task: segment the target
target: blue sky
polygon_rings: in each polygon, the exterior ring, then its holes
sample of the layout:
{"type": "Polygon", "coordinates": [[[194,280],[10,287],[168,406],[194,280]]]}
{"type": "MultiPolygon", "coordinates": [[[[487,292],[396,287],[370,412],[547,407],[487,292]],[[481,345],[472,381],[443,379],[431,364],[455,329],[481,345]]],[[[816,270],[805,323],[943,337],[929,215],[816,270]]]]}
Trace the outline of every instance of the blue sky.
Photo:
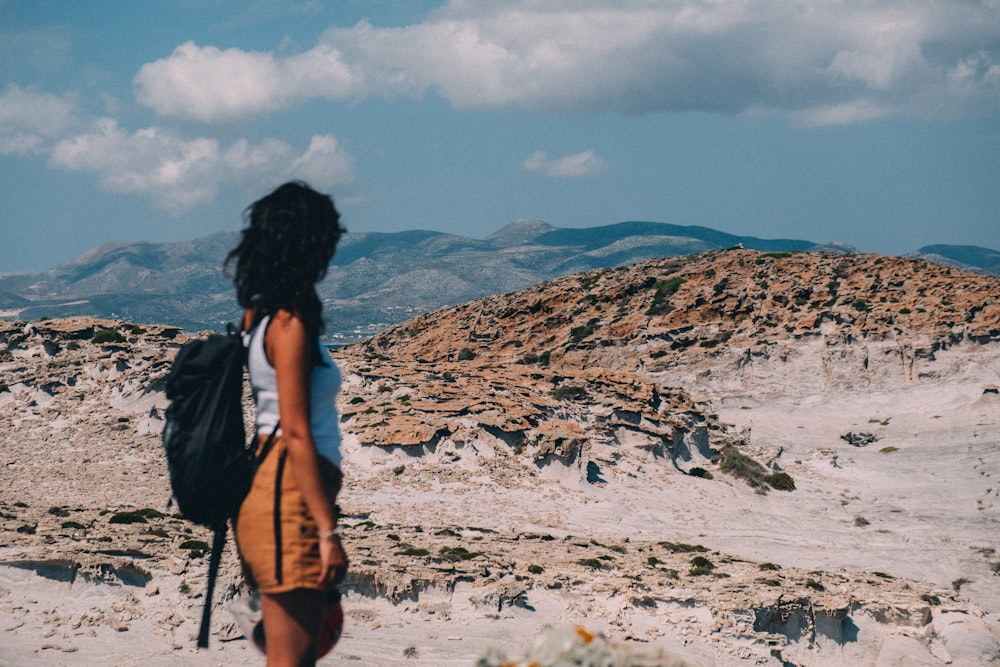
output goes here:
{"type": "Polygon", "coordinates": [[[442,1],[250,0],[97,1],[0,0],[0,226],[0,272],[50,268],[106,241],[182,241],[240,226],[246,204],[288,178],[302,178],[333,195],[349,231],[438,230],[482,238],[517,218],[539,219],[559,227],[588,227],[635,219],[706,226],[735,234],[849,243],[865,251],[902,255],[934,242],[1000,248],[1000,6],[993,0],[826,2],[777,2],[773,0],[462,0],[442,1]]]}

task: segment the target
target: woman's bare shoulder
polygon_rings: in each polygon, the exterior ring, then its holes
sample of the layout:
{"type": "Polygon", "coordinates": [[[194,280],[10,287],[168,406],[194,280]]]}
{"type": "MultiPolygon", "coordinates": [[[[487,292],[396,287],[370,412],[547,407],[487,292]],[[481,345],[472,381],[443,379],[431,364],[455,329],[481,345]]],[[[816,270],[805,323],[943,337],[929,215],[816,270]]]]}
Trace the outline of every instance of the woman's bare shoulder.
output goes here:
{"type": "Polygon", "coordinates": [[[307,330],[304,322],[298,314],[287,310],[282,309],[277,311],[272,315],[268,330],[268,338],[284,341],[292,341],[299,342],[304,341],[307,336],[307,330]]]}

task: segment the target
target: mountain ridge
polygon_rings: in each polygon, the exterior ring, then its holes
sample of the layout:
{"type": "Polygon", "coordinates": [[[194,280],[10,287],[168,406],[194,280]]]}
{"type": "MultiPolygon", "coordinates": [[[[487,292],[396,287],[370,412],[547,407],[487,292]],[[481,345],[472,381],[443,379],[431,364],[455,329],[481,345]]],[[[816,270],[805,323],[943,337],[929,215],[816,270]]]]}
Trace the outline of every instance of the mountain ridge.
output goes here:
{"type": "MultiPolygon", "coordinates": [[[[775,252],[808,251],[852,253],[858,250],[840,243],[817,244],[807,240],[771,239],[734,235],[703,227],[654,222],[630,221],[588,228],[559,228],[537,220],[515,220],[483,239],[426,230],[346,233],[331,264],[328,278],[319,288],[327,314],[336,328],[329,332],[334,342],[361,338],[422,312],[520,288],[565,275],[648,260],[740,246],[750,249],[775,252]]],[[[194,240],[168,243],[118,242],[104,244],[44,272],[0,273],[0,317],[30,319],[49,317],[87,316],[148,322],[171,322],[190,330],[218,329],[239,316],[230,281],[221,270],[226,253],[237,243],[239,232],[217,232],[194,240]]],[[[1000,253],[976,246],[927,246],[910,255],[978,272],[1000,275],[1000,253]]]]}

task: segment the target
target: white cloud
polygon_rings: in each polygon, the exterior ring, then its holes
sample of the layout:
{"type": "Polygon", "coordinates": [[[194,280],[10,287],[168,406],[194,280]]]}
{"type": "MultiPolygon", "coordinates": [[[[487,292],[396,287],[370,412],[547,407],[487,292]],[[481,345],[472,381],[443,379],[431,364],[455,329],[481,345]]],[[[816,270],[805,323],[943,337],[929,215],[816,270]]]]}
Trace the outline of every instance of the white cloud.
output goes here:
{"type": "Polygon", "coordinates": [[[73,125],[75,105],[71,98],[57,96],[11,85],[0,96],[0,154],[14,154],[23,155],[44,153],[51,145],[53,139],[63,134],[73,125]]]}
{"type": "Polygon", "coordinates": [[[189,41],[176,48],[169,57],[143,65],[135,77],[134,86],[138,101],[165,116],[184,118],[213,123],[241,117],[268,113],[285,108],[300,100],[314,95],[340,97],[348,94],[351,88],[351,74],[341,62],[337,51],[320,46],[299,56],[280,60],[270,53],[251,52],[234,49],[221,50],[212,46],[201,47],[189,41]]]}
{"type": "Polygon", "coordinates": [[[523,167],[529,171],[539,172],[551,177],[575,178],[588,176],[604,172],[608,169],[608,164],[596,155],[593,149],[556,159],[550,159],[544,151],[536,151],[523,162],[523,167]]]}
{"type": "Polygon", "coordinates": [[[693,110],[728,113],[764,110],[817,118],[816,122],[852,122],[872,117],[872,108],[883,114],[936,114],[1000,108],[1000,6],[993,0],[942,3],[929,0],[882,0],[868,3],[840,2],[780,3],[769,0],[622,0],[617,3],[574,0],[453,0],[417,25],[383,29],[363,22],[351,28],[330,28],[312,50],[289,57],[184,44],[167,58],[143,66],[135,80],[139,100],[160,114],[213,122],[278,110],[306,98],[356,99],[368,96],[418,96],[434,90],[459,108],[512,107],[556,112],[607,111],[631,114],[693,110]],[[836,114],[813,113],[813,109],[836,109],[836,114]],[[845,112],[853,107],[862,111],[857,117],[845,112]]]}
{"type": "Polygon", "coordinates": [[[233,49],[221,50],[214,47],[199,47],[190,41],[177,47],[170,57],[143,65],[134,79],[136,95],[139,102],[166,116],[177,116],[210,122],[235,116],[265,113],[282,108],[288,104],[294,91],[294,83],[283,76],[282,68],[271,54],[250,52],[233,49]]]}
{"type": "Polygon", "coordinates": [[[315,177],[316,182],[327,187],[348,182],[354,178],[351,158],[339,150],[333,137],[314,137],[309,148],[300,155],[287,142],[271,139],[255,145],[240,139],[224,150],[214,138],[187,139],[160,128],[148,128],[132,133],[121,129],[113,119],[103,118],[98,121],[92,131],[59,141],[52,150],[50,161],[53,166],[69,170],[91,172],[97,176],[101,187],[108,191],[149,196],[158,207],[173,213],[180,213],[214,199],[220,186],[226,183],[255,182],[265,178],[290,177],[303,173],[315,177]]]}

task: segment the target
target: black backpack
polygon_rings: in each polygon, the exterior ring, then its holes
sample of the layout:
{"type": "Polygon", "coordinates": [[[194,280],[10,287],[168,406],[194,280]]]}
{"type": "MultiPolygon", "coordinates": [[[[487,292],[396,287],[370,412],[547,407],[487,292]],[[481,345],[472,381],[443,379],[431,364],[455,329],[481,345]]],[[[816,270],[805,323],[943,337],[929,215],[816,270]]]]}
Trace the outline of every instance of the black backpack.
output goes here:
{"type": "Polygon", "coordinates": [[[225,526],[227,521],[235,515],[250,486],[255,468],[253,454],[247,447],[242,406],[243,376],[247,352],[239,334],[231,329],[227,334],[214,334],[188,342],[179,351],[165,380],[166,395],[171,403],[167,409],[163,438],[173,496],[184,518],[213,529],[225,526]]]}
{"type": "Polygon", "coordinates": [[[173,496],[183,517],[214,530],[204,607],[198,639],[198,647],[207,647],[213,591],[225,543],[228,521],[235,516],[251,485],[258,463],[270,448],[274,437],[273,432],[257,461],[247,443],[242,406],[244,368],[246,364],[246,349],[239,333],[231,325],[227,334],[214,334],[187,342],[178,352],[165,381],[166,395],[171,402],[166,411],[163,439],[173,496]]]}

